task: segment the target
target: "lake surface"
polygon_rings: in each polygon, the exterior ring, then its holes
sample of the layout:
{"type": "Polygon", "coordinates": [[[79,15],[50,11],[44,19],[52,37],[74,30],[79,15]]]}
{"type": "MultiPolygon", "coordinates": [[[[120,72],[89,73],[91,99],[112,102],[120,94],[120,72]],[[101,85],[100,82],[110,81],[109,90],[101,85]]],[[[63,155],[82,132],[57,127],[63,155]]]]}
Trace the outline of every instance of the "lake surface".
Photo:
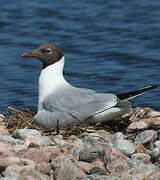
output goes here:
{"type": "MultiPolygon", "coordinates": [[[[107,92],[118,93],[133,90],[147,85],[160,83],[160,1],[136,0],[133,1],[129,0],[89,0],[83,0],[79,1],[71,0],[26,0],[19,1],[15,0],[1,0],[0,13],[0,106],[0,113],[5,113],[8,106],[17,108],[24,107],[28,107],[36,111],[37,101],[37,85],[39,73],[41,69],[41,63],[35,59],[24,59],[19,56],[21,53],[31,51],[43,43],[48,42],[55,42],[63,49],[66,59],[65,69],[64,73],[67,80],[71,83],[76,86],[94,89],[99,92],[107,92]]],[[[160,110],[160,89],[157,89],[138,97],[134,101],[136,106],[150,106],[160,110]]]]}

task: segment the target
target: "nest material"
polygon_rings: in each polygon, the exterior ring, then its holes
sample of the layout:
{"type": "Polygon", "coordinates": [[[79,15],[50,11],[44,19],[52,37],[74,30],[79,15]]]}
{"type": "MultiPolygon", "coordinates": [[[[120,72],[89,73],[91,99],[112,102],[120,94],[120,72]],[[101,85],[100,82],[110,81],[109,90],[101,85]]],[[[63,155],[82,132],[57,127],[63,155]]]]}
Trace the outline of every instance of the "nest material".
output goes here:
{"type": "Polygon", "coordinates": [[[91,125],[91,124],[82,123],[78,125],[73,126],[61,127],[57,124],[57,127],[51,128],[47,128],[41,127],[36,124],[33,122],[33,118],[35,114],[33,111],[27,108],[17,109],[10,107],[8,107],[8,112],[9,116],[4,119],[5,126],[6,126],[10,134],[11,133],[17,129],[24,129],[24,128],[40,130],[41,131],[46,135],[52,135],[61,134],[65,138],[69,137],[71,135],[81,136],[82,134],[86,132],[87,133],[95,132],[98,130],[104,130],[108,131],[112,133],[119,131],[126,133],[126,128],[128,125],[127,119],[120,120],[116,121],[118,120],[102,123],[99,123],[91,125]]]}

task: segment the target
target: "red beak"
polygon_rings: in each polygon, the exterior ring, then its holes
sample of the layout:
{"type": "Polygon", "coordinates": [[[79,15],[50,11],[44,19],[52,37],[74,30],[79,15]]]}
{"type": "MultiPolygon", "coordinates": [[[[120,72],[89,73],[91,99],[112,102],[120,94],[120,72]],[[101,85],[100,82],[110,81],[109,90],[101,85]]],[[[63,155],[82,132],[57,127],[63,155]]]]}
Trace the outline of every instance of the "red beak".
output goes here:
{"type": "Polygon", "coordinates": [[[29,53],[24,53],[20,55],[20,56],[24,58],[33,57],[38,57],[36,55],[31,52],[27,52],[29,53]]]}

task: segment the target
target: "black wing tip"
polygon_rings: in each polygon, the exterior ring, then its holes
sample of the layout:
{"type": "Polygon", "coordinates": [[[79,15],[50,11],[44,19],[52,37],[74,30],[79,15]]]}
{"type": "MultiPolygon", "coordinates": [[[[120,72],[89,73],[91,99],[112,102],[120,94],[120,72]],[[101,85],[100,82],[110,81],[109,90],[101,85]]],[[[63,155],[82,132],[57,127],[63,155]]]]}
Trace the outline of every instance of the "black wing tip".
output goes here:
{"type": "Polygon", "coordinates": [[[117,94],[117,97],[121,100],[123,100],[128,99],[133,97],[133,98],[150,90],[157,88],[159,88],[160,86],[159,84],[154,84],[156,85],[152,85],[146,86],[137,90],[128,92],[126,93],[117,94]]]}

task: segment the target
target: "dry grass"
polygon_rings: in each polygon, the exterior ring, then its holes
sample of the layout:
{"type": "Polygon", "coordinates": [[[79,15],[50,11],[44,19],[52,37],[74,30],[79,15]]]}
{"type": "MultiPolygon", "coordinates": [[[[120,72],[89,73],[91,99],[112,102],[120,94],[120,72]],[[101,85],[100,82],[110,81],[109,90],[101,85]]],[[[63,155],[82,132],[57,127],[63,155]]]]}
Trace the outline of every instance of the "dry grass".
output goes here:
{"type": "Polygon", "coordinates": [[[125,134],[126,128],[128,125],[127,119],[119,121],[112,121],[103,123],[99,123],[91,125],[86,124],[82,124],[74,126],[61,127],[57,126],[58,127],[48,129],[48,128],[41,127],[37,125],[33,122],[33,117],[35,113],[29,109],[25,108],[20,109],[16,109],[11,107],[8,107],[8,113],[9,115],[4,120],[5,125],[10,133],[17,129],[21,129],[25,128],[32,129],[40,130],[46,135],[53,135],[60,134],[64,136],[66,138],[71,135],[81,136],[82,134],[86,132],[87,133],[95,132],[98,130],[104,130],[108,131],[112,133],[119,131],[124,132],[125,134]]]}

